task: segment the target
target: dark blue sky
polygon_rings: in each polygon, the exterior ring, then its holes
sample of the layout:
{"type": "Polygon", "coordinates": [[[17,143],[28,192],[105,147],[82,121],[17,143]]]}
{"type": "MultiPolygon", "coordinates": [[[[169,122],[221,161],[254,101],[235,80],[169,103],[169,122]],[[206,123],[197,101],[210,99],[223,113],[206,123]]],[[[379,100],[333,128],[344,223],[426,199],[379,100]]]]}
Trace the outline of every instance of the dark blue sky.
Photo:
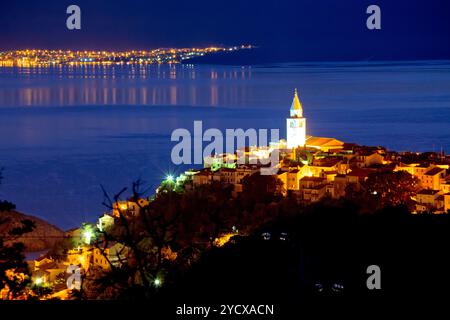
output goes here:
{"type": "Polygon", "coordinates": [[[261,46],[259,53],[274,60],[353,60],[376,59],[450,59],[450,1],[446,0],[263,0],[256,1],[242,0],[125,0],[121,1],[107,0],[11,0],[2,3],[0,14],[0,49],[32,48],[111,49],[143,49],[173,46],[227,45],[249,43],[261,46]],[[66,9],[69,4],[78,4],[82,11],[82,31],[70,31],[65,28],[66,9]],[[382,10],[382,30],[370,31],[366,28],[366,7],[371,4],[378,4],[382,10]]]}

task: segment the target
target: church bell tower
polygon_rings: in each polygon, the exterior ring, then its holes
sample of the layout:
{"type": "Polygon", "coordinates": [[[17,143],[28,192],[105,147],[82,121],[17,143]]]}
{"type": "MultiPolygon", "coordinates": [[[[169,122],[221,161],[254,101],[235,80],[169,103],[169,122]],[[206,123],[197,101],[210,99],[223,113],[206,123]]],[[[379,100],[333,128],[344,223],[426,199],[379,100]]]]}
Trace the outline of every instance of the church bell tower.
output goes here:
{"type": "Polygon", "coordinates": [[[303,117],[303,110],[302,105],[298,97],[297,89],[295,89],[293,101],[290,110],[290,116],[287,120],[287,147],[292,148],[303,147],[306,143],[306,118],[303,117]]]}

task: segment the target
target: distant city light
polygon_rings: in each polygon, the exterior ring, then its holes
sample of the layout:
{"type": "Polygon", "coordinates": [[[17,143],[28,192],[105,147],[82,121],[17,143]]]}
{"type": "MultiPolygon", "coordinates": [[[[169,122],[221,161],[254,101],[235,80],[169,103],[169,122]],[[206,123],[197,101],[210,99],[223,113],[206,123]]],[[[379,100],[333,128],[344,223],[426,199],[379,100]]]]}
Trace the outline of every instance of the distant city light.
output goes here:
{"type": "Polygon", "coordinates": [[[90,65],[94,66],[115,64],[120,65],[125,64],[130,64],[143,65],[157,63],[162,63],[175,64],[185,60],[220,51],[226,52],[240,49],[242,50],[256,48],[250,44],[249,46],[233,47],[229,48],[225,47],[181,48],[176,48],[158,49],[149,51],[141,50],[137,50],[117,52],[111,51],[86,51],[40,50],[36,49],[30,50],[18,50],[2,52],[0,55],[0,66],[5,67],[11,67],[54,66],[71,65],[69,66],[90,65]]]}

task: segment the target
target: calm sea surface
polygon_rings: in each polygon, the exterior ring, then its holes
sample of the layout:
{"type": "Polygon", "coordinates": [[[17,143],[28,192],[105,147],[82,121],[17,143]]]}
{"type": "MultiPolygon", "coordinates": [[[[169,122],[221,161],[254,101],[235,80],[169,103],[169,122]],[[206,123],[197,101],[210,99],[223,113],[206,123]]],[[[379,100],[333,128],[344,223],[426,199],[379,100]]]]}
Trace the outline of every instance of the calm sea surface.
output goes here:
{"type": "Polygon", "coordinates": [[[179,173],[187,168],[173,165],[170,160],[171,147],[170,134],[176,128],[193,129],[193,120],[203,120],[203,128],[281,128],[280,135],[285,136],[285,121],[292,99],[294,88],[298,88],[303,105],[309,134],[335,137],[345,141],[371,145],[383,145],[395,150],[431,151],[450,150],[450,61],[422,61],[412,62],[322,63],[269,65],[248,67],[179,65],[175,66],[123,67],[91,67],[40,69],[0,69],[0,167],[4,167],[4,179],[0,187],[0,198],[15,202],[20,211],[39,216],[65,229],[78,226],[84,221],[92,221],[104,211],[101,184],[112,194],[139,178],[144,181],[151,194],[166,173],[179,173]]]}

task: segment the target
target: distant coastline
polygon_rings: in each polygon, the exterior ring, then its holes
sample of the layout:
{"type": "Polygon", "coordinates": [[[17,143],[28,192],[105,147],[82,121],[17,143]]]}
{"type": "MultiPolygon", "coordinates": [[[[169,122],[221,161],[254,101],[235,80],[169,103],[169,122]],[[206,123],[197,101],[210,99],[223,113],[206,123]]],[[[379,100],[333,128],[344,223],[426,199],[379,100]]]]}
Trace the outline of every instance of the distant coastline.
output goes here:
{"type": "Polygon", "coordinates": [[[197,57],[201,57],[216,53],[228,54],[244,50],[249,50],[255,47],[251,45],[227,46],[216,46],[197,48],[160,48],[148,50],[113,51],[109,50],[61,50],[35,49],[15,50],[0,52],[0,67],[39,67],[62,66],[79,66],[100,65],[104,66],[111,65],[136,65],[159,64],[176,64],[197,57]]]}

